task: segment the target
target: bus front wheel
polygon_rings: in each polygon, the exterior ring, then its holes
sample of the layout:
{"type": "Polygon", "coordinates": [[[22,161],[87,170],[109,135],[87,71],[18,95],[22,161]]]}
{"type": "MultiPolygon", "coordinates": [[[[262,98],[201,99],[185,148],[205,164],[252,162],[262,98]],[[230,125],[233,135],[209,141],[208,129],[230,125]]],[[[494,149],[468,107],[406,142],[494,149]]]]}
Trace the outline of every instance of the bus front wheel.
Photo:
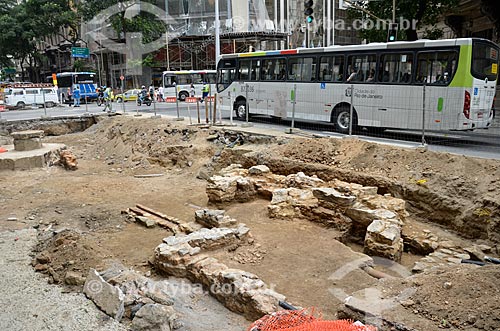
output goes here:
{"type": "Polygon", "coordinates": [[[183,102],[185,101],[188,96],[189,96],[187,92],[180,92],[179,95],[179,100],[183,102]]]}
{"type": "Polygon", "coordinates": [[[246,102],[243,100],[241,100],[236,103],[236,110],[235,108],[236,117],[240,119],[245,120],[246,118],[246,102]]]}
{"type": "MultiPolygon", "coordinates": [[[[350,111],[350,107],[343,106],[334,110],[332,117],[332,122],[334,126],[335,131],[345,134],[349,134],[349,128],[351,120],[350,111]]],[[[352,131],[356,130],[357,122],[357,116],[355,111],[353,109],[353,116],[352,131]]]]}

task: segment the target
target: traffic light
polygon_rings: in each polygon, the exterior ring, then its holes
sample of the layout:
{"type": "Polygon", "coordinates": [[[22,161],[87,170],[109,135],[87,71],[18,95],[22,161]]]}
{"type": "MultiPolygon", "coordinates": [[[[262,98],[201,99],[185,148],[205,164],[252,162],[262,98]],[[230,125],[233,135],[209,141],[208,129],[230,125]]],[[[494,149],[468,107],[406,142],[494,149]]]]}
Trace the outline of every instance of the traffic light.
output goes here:
{"type": "Polygon", "coordinates": [[[313,15],[312,17],[313,11],[314,13],[312,6],[313,8],[314,3],[313,0],[306,0],[304,3],[304,14],[306,17],[306,22],[308,23],[312,23],[314,19],[313,15]]]}
{"type": "Polygon", "coordinates": [[[388,34],[387,38],[387,42],[392,42],[397,41],[398,25],[397,23],[390,23],[389,26],[388,34]]]}

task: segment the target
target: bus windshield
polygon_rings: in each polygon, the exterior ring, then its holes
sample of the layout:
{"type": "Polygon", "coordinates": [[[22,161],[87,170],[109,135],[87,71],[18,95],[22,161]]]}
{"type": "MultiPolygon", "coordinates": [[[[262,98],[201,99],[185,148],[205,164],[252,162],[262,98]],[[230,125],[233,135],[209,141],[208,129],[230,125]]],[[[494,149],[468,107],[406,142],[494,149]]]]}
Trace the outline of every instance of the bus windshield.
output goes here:
{"type": "Polygon", "coordinates": [[[490,44],[484,42],[478,41],[473,42],[472,74],[475,78],[483,80],[487,78],[491,81],[495,81],[498,76],[498,67],[499,59],[498,48],[490,44]]]}

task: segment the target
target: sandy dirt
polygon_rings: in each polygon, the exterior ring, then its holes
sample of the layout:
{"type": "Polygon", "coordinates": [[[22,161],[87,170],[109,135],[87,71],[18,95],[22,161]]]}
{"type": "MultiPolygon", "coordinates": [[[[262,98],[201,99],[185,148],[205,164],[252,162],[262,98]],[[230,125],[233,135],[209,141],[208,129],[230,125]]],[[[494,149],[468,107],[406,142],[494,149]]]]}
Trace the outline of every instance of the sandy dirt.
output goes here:
{"type": "MultiPolygon", "coordinates": [[[[122,211],[137,204],[142,204],[187,222],[193,221],[195,209],[207,206],[208,200],[205,191],[207,176],[235,161],[245,152],[252,151],[287,164],[302,164],[305,170],[324,166],[363,182],[367,176],[385,184],[381,192],[392,191],[394,195],[408,198],[412,224],[406,225],[413,230],[430,229],[436,233],[443,232],[467,244],[484,243],[495,248],[499,241],[500,162],[459,156],[382,146],[350,139],[258,138],[245,138],[233,148],[227,148],[236,135],[227,133],[224,140],[216,137],[216,130],[184,126],[178,123],[161,120],[126,118],[110,118],[81,133],[45,138],[46,142],[65,143],[78,160],[78,170],[70,171],[57,167],[24,171],[4,171],[0,172],[0,231],[37,227],[40,240],[33,253],[50,255],[52,272],[47,278],[49,282],[62,283],[66,271],[75,271],[85,275],[90,267],[103,271],[109,260],[119,260],[125,265],[145,273],[152,270],[148,262],[156,246],[172,232],[161,228],[146,228],[129,221],[122,211]],[[469,226],[474,219],[486,223],[485,227],[469,226]],[[54,229],[62,231],[49,240],[46,233],[54,229]],[[162,176],[146,178],[133,177],[145,174],[157,174],[162,176]],[[3,221],[14,215],[18,221],[3,221]]],[[[316,306],[328,318],[334,319],[342,303],[329,289],[340,288],[349,293],[377,285],[378,281],[360,270],[337,282],[330,280],[331,274],[356,257],[359,246],[341,244],[339,232],[304,220],[271,220],[266,213],[268,201],[259,200],[222,206],[227,214],[250,227],[255,243],[232,250],[218,250],[212,254],[228,265],[255,273],[294,304],[303,307],[316,306]]],[[[500,296],[494,286],[498,281],[498,267],[482,269],[468,267],[419,275],[419,290],[409,311],[436,323],[436,327],[454,328],[468,330],[500,330],[499,318],[488,318],[481,324],[483,314],[493,313],[500,296]],[[446,281],[455,284],[472,282],[475,293],[489,293],[481,297],[481,306],[471,312],[478,298],[457,286],[453,294],[456,305],[442,297],[451,295],[441,291],[442,284],[432,280],[446,275],[446,281]],[[456,316],[456,323],[442,325],[444,320],[450,321],[449,315],[456,316]]],[[[421,257],[404,253],[402,264],[409,269],[421,257]]],[[[288,174],[291,168],[283,166],[281,174],[288,174]]]]}

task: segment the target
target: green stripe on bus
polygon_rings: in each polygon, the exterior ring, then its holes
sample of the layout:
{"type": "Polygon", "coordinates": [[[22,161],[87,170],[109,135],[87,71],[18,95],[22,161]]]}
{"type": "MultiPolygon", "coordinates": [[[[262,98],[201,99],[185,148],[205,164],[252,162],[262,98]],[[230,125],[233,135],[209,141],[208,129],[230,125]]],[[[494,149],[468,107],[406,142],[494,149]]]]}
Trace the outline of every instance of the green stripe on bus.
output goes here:
{"type": "Polygon", "coordinates": [[[266,54],[266,52],[254,52],[252,53],[245,53],[239,54],[239,57],[248,57],[261,56],[265,56],[266,54]]]}
{"type": "Polygon", "coordinates": [[[450,85],[448,86],[452,87],[471,88],[473,84],[473,79],[471,71],[472,53],[472,45],[460,45],[460,54],[457,71],[450,85]]]}
{"type": "Polygon", "coordinates": [[[444,103],[444,100],[441,96],[438,100],[438,106],[437,110],[438,112],[442,112],[444,103]]]}

